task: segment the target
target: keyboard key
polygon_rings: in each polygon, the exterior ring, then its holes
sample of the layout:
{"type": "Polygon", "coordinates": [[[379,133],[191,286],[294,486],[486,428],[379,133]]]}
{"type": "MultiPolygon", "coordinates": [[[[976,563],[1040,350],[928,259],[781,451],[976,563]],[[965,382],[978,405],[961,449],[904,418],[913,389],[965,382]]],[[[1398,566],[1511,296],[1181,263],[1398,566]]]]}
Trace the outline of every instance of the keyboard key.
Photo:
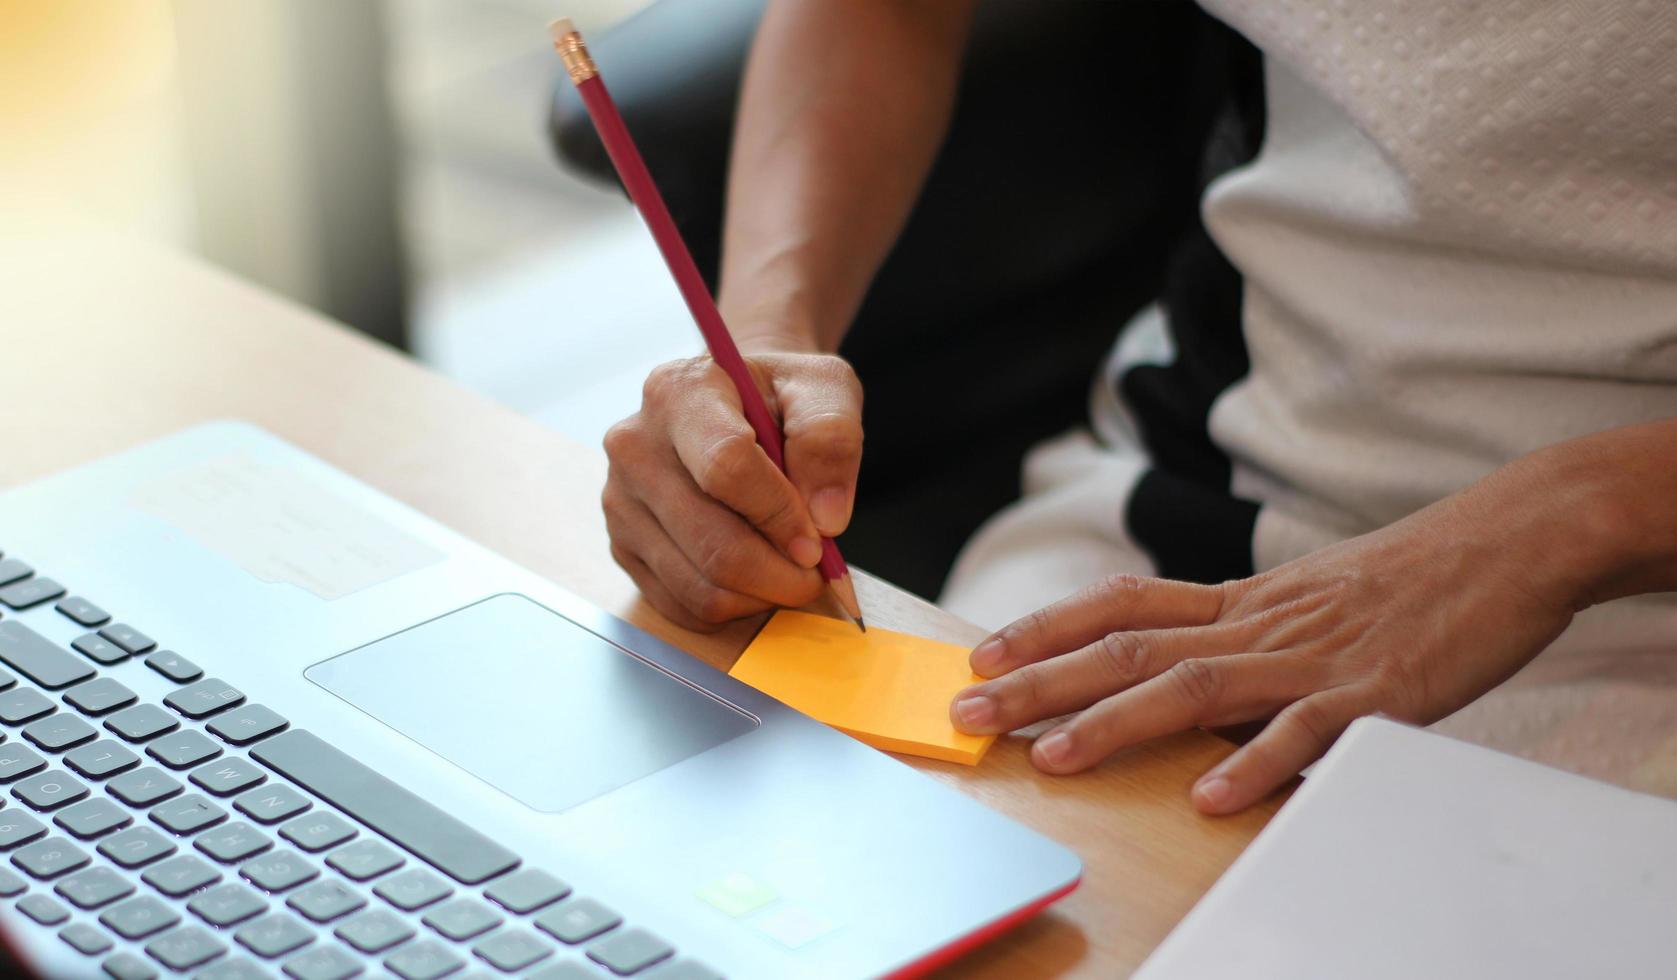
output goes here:
{"type": "Polygon", "coordinates": [[[227,819],[227,812],[204,796],[197,794],[189,794],[159,804],[149,812],[152,820],[177,835],[187,835],[227,819]]]}
{"type": "Polygon", "coordinates": [[[84,955],[97,956],[110,951],[114,944],[104,933],[88,923],[73,923],[59,932],[59,938],[84,955]]]}
{"type": "Polygon", "coordinates": [[[365,839],[334,851],[327,859],[327,864],[354,881],[365,881],[395,869],[404,863],[404,859],[391,848],[377,840],[365,839]]]}
{"type": "Polygon", "coordinates": [[[361,952],[372,954],[381,952],[413,937],[417,933],[405,920],[384,909],[374,909],[356,916],[340,925],[334,932],[337,937],[361,952]]]}
{"type": "Polygon", "coordinates": [[[50,699],[34,688],[19,688],[0,694],[0,721],[9,724],[21,724],[50,714],[57,708],[50,699]]]}
{"type": "Polygon", "coordinates": [[[280,892],[317,877],[321,871],[299,855],[289,850],[278,850],[246,861],[239,869],[241,875],[258,887],[272,893],[280,892]]]}
{"type": "Polygon", "coordinates": [[[62,751],[93,740],[97,735],[97,729],[75,714],[61,713],[48,716],[30,723],[23,730],[24,737],[42,749],[53,752],[62,751]]]}
{"type": "Polygon", "coordinates": [[[203,674],[203,670],[190,660],[172,651],[164,650],[152,654],[145,661],[146,665],[166,677],[178,683],[188,683],[199,679],[203,674]]]}
{"type": "Polygon", "coordinates": [[[435,980],[453,973],[465,966],[465,961],[441,944],[432,940],[426,940],[400,948],[384,960],[384,966],[403,980],[435,980]]]}
{"type": "Polygon", "coordinates": [[[12,809],[0,814],[0,849],[9,849],[28,842],[44,835],[47,829],[45,825],[22,810],[12,809]]]}
{"type": "Polygon", "coordinates": [[[123,868],[134,868],[171,855],[177,851],[176,844],[152,828],[145,826],[136,826],[118,833],[107,838],[97,845],[97,851],[123,868]]]}
{"type": "Polygon", "coordinates": [[[228,882],[209,889],[191,900],[187,905],[190,910],[211,925],[223,927],[240,922],[267,911],[268,903],[248,886],[235,882],[228,882]]]}
{"type": "Polygon", "coordinates": [[[130,742],[144,741],[178,728],[180,723],[173,717],[154,704],[143,703],[117,712],[105,721],[105,727],[130,742]]]}
{"type": "Polygon", "coordinates": [[[479,935],[501,924],[503,918],[481,902],[467,897],[461,897],[437,906],[423,916],[422,922],[445,937],[455,941],[462,941],[479,935]]]}
{"type": "Polygon", "coordinates": [[[77,870],[92,861],[89,855],[66,838],[53,836],[22,847],[12,853],[11,858],[12,862],[31,876],[40,879],[49,879],[77,870]]]}
{"type": "Polygon", "coordinates": [[[119,663],[129,658],[129,653],[96,633],[88,633],[73,640],[70,647],[84,656],[102,665],[110,665],[119,663]]]}
{"type": "Polygon", "coordinates": [[[139,765],[139,756],[114,740],[101,739],[73,750],[66,755],[64,761],[68,768],[88,778],[101,779],[126,771],[139,765]]]}
{"type": "Polygon", "coordinates": [[[222,751],[221,747],[201,732],[191,729],[185,729],[154,739],[146,748],[146,754],[174,769],[187,768],[218,756],[222,751]]]}
{"type": "Polygon", "coordinates": [[[244,745],[284,730],[289,725],[288,721],[267,707],[257,704],[247,704],[222,714],[207,723],[206,728],[212,734],[234,745],[244,745]]]}
{"type": "Polygon", "coordinates": [[[99,630],[99,636],[115,644],[130,654],[141,654],[155,647],[157,643],[148,636],[133,627],[126,624],[117,623],[105,627],[99,630]]]}
{"type": "Polygon", "coordinates": [[[201,788],[217,796],[228,796],[258,784],[267,778],[265,773],[253,763],[242,757],[232,756],[203,765],[190,774],[189,779],[201,788]]]}
{"type": "Polygon", "coordinates": [[[234,706],[246,700],[244,694],[225,682],[215,678],[209,678],[174,691],[164,698],[164,702],[168,707],[189,718],[197,719],[234,706]]]}
{"type": "Polygon", "coordinates": [[[427,870],[415,867],[385,878],[374,890],[378,896],[402,911],[413,911],[449,896],[453,890],[444,880],[427,870]]]}
{"type": "Polygon", "coordinates": [[[485,891],[486,897],[515,914],[524,914],[549,905],[570,893],[570,886],[544,871],[526,867],[497,882],[485,891]]]}
{"type": "Polygon", "coordinates": [[[27,578],[34,574],[35,570],[27,564],[15,558],[0,560],[0,585],[8,585],[27,578]]]}
{"type": "Polygon", "coordinates": [[[109,621],[110,615],[103,609],[85,598],[70,595],[56,604],[57,611],[84,627],[97,627],[109,621]]]}
{"type": "Polygon", "coordinates": [[[155,767],[147,766],[117,776],[107,783],[107,791],[129,805],[137,807],[146,807],[181,793],[184,788],[181,783],[155,767]]]}
{"type": "Polygon", "coordinates": [[[588,957],[601,964],[620,976],[628,976],[672,956],[675,950],[667,943],[642,929],[630,928],[616,933],[590,947],[587,951],[588,957]]]}
{"type": "Polygon", "coordinates": [[[293,893],[287,900],[287,905],[311,920],[321,924],[363,907],[367,900],[345,883],[329,879],[315,882],[293,893]]]}
{"type": "Polygon", "coordinates": [[[195,855],[183,854],[157,863],[143,873],[142,878],[145,882],[169,897],[176,898],[219,881],[222,876],[219,870],[195,855]]]}
{"type": "Polygon", "coordinates": [[[135,886],[116,872],[107,867],[95,866],[62,879],[55,886],[54,890],[62,897],[78,908],[85,910],[96,908],[127,897],[135,892],[135,886]]]}
{"type": "Polygon", "coordinates": [[[102,970],[113,980],[154,980],[158,975],[157,970],[144,960],[132,953],[120,952],[102,962],[102,970]]]}
{"type": "Polygon", "coordinates": [[[172,970],[184,971],[205,963],[226,952],[227,947],[208,931],[196,925],[189,925],[152,940],[145,948],[147,953],[172,970]]]}
{"type": "Polygon", "coordinates": [[[271,976],[267,970],[250,960],[241,958],[221,960],[194,975],[194,980],[268,980],[271,976]]]}
{"type": "Polygon", "coordinates": [[[64,695],[65,701],[84,713],[98,715],[126,707],[137,700],[137,695],[130,689],[113,678],[99,677],[71,688],[64,695]]]}
{"type": "Polygon", "coordinates": [[[537,927],[568,944],[580,943],[613,929],[621,923],[621,917],[609,908],[592,899],[580,898],[549,910],[534,920],[537,927]]]}
{"type": "Polygon", "coordinates": [[[16,909],[43,926],[56,926],[68,920],[70,913],[65,906],[45,894],[36,893],[25,896],[17,902],[16,909]]]}
{"type": "Polygon", "coordinates": [[[344,950],[334,945],[322,945],[294,957],[285,963],[282,969],[285,974],[295,980],[345,980],[362,972],[363,968],[360,962],[344,950]]]}
{"type": "Polygon", "coordinates": [[[93,838],[128,825],[134,820],[128,812],[107,799],[96,797],[72,805],[59,812],[54,819],[55,823],[73,835],[84,840],[93,838]]]}
{"type": "Polygon", "coordinates": [[[11,789],[12,795],[37,810],[46,811],[70,804],[86,797],[89,791],[85,785],[63,770],[50,769],[16,782],[11,789]]]}
{"type": "Polygon", "coordinates": [[[196,848],[213,858],[224,863],[240,861],[273,847],[273,841],[247,823],[241,822],[232,822],[201,834],[195,842],[196,848]]]}
{"type": "Polygon", "coordinates": [[[24,745],[14,743],[0,746],[0,782],[10,782],[41,771],[46,767],[46,759],[24,745]]]}
{"type": "Polygon", "coordinates": [[[307,731],[293,729],[268,739],[250,749],[253,757],[333,804],[462,883],[478,884],[516,867],[518,856],[307,731]]]}
{"type": "Polygon", "coordinates": [[[308,810],[311,805],[310,800],[297,790],[282,783],[272,783],[246,792],[234,800],[234,807],[259,823],[273,824],[308,810]]]}
{"type": "Polygon", "coordinates": [[[74,656],[16,620],[0,621],[0,660],[39,685],[49,689],[62,688],[93,677],[95,672],[86,662],[74,656]]]}
{"type": "Polygon", "coordinates": [[[29,886],[28,881],[22,877],[8,869],[0,867],[0,897],[14,897],[24,892],[29,886]]]}
{"type": "Polygon", "coordinates": [[[279,830],[280,835],[304,850],[314,852],[335,846],[355,836],[357,832],[354,826],[336,814],[328,811],[317,811],[287,822],[279,830]]]}
{"type": "Polygon", "coordinates": [[[43,577],[36,577],[17,582],[0,588],[0,602],[16,610],[23,610],[61,597],[67,592],[63,585],[52,579],[43,577]]]}
{"type": "Polygon", "coordinates": [[[554,948],[528,929],[514,928],[499,932],[475,945],[472,949],[476,955],[503,972],[511,972],[523,969],[553,954],[554,948]]]}
{"type": "Polygon", "coordinates": [[[316,932],[291,915],[283,912],[275,912],[253,921],[240,928],[234,935],[236,941],[254,953],[265,958],[273,958],[293,951],[311,942],[315,938],[316,932]]]}

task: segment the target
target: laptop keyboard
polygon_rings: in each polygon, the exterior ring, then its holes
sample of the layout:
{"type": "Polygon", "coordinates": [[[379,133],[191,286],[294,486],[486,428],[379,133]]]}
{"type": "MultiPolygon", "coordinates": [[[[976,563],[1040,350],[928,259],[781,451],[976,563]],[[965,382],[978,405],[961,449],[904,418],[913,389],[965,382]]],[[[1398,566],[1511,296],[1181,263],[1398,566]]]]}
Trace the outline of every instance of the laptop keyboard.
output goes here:
{"type": "Polygon", "coordinates": [[[0,900],[57,936],[113,980],[184,974],[215,980],[282,976],[298,980],[337,980],[372,973],[412,980],[516,974],[536,980],[583,980],[616,976],[669,980],[708,980],[719,975],[613,911],[437,807],[198,666],[16,558],[0,555],[0,846],[0,900]],[[23,620],[56,613],[88,631],[65,648],[42,635],[23,620]],[[148,668],[177,686],[157,703],[142,701],[122,680],[148,668]]]}

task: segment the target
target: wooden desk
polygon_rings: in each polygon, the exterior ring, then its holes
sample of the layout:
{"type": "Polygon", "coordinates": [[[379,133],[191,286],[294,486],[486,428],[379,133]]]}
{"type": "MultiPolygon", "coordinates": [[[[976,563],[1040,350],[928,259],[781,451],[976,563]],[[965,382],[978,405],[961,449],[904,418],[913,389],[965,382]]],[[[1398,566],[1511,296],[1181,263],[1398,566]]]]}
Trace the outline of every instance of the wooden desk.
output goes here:
{"type": "MultiPolygon", "coordinates": [[[[119,240],[45,231],[0,244],[0,487],[18,484],[205,420],[234,417],[252,421],[552,580],[725,670],[759,624],[746,622],[714,635],[692,635],[666,623],[644,604],[610,558],[597,499],[604,472],[603,456],[438,377],[388,349],[192,261],[119,240]]],[[[1138,747],[1081,776],[1046,778],[1029,766],[1024,737],[1004,738],[977,769],[912,759],[918,769],[1073,847],[1087,863],[1083,885],[1048,913],[946,971],[962,977],[1117,976],[1133,971],[1274,813],[1275,801],[1239,817],[1208,820],[1186,802],[1191,781],[1229,751],[1227,743],[1197,731],[1138,747]]],[[[971,643],[981,631],[881,581],[863,577],[858,584],[870,623],[971,643]]]]}

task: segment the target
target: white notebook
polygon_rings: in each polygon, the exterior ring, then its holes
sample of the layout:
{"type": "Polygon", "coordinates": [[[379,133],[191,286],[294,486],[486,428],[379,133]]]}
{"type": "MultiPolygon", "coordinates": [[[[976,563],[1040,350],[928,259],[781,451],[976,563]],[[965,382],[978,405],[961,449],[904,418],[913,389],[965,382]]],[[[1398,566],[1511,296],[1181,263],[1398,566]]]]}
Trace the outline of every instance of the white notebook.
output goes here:
{"type": "Polygon", "coordinates": [[[1238,978],[1586,978],[1677,977],[1677,801],[1632,792],[1390,721],[1368,718],[1354,724],[1267,827],[1139,970],[1142,980],[1238,978]]]}

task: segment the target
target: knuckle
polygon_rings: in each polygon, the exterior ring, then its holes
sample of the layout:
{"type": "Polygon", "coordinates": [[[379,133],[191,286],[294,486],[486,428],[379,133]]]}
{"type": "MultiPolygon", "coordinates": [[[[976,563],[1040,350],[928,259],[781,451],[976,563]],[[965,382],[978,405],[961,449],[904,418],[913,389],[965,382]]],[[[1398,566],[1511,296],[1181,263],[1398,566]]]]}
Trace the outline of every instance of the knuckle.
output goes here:
{"type": "Polygon", "coordinates": [[[1051,633],[1053,617],[1045,607],[1035,609],[1006,629],[1004,633],[1004,641],[1021,640],[1028,644],[1035,644],[1044,641],[1051,633]]]}
{"type": "Polygon", "coordinates": [[[602,439],[602,446],[609,457],[614,461],[623,461],[631,457],[639,447],[641,433],[637,414],[618,422],[608,429],[602,439]]]}
{"type": "Polygon", "coordinates": [[[834,413],[828,413],[810,418],[788,419],[785,433],[789,441],[796,440],[800,452],[822,461],[837,463],[849,462],[862,454],[864,434],[860,422],[851,416],[834,413]]]}
{"type": "Polygon", "coordinates": [[[1314,750],[1325,752],[1331,745],[1344,725],[1329,714],[1321,704],[1311,699],[1306,699],[1293,704],[1284,712],[1287,722],[1295,734],[1314,750]]]}
{"type": "Polygon", "coordinates": [[[689,589],[685,601],[690,611],[703,622],[715,624],[723,623],[735,618],[736,606],[733,597],[724,590],[708,583],[702,583],[689,589]]]}
{"type": "Polygon", "coordinates": [[[795,529],[801,509],[788,491],[773,494],[772,499],[767,502],[761,513],[747,516],[756,525],[763,528],[784,528],[789,535],[795,529]]]}
{"type": "Polygon", "coordinates": [[[1201,706],[1211,706],[1217,704],[1221,697],[1224,684],[1223,672],[1209,660],[1201,658],[1191,658],[1179,662],[1172,667],[1167,675],[1178,696],[1188,703],[1201,706]]]}
{"type": "Polygon", "coordinates": [[[708,582],[720,585],[738,584],[742,579],[746,564],[740,554],[740,549],[733,547],[729,541],[716,537],[709,537],[699,544],[695,564],[699,571],[708,582]]]}
{"type": "Polygon", "coordinates": [[[750,434],[736,433],[722,438],[709,449],[694,476],[701,490],[711,497],[730,496],[736,489],[748,484],[760,450],[750,434]]]}
{"type": "Polygon", "coordinates": [[[1151,650],[1150,644],[1140,634],[1132,632],[1115,632],[1106,635],[1094,645],[1092,652],[1096,664],[1105,676],[1122,683],[1132,683],[1146,676],[1151,650]]]}
{"type": "Polygon", "coordinates": [[[1015,716],[1031,714],[1037,706],[1043,702],[1046,691],[1046,680],[1042,667],[1037,664],[1030,664],[1008,676],[1006,683],[998,686],[1004,710],[1010,708],[1015,716]]]}
{"type": "Polygon", "coordinates": [[[1098,583],[1096,589],[1102,596],[1110,601],[1122,602],[1143,592],[1147,587],[1150,580],[1142,576],[1126,573],[1109,575],[1098,583]]]}

